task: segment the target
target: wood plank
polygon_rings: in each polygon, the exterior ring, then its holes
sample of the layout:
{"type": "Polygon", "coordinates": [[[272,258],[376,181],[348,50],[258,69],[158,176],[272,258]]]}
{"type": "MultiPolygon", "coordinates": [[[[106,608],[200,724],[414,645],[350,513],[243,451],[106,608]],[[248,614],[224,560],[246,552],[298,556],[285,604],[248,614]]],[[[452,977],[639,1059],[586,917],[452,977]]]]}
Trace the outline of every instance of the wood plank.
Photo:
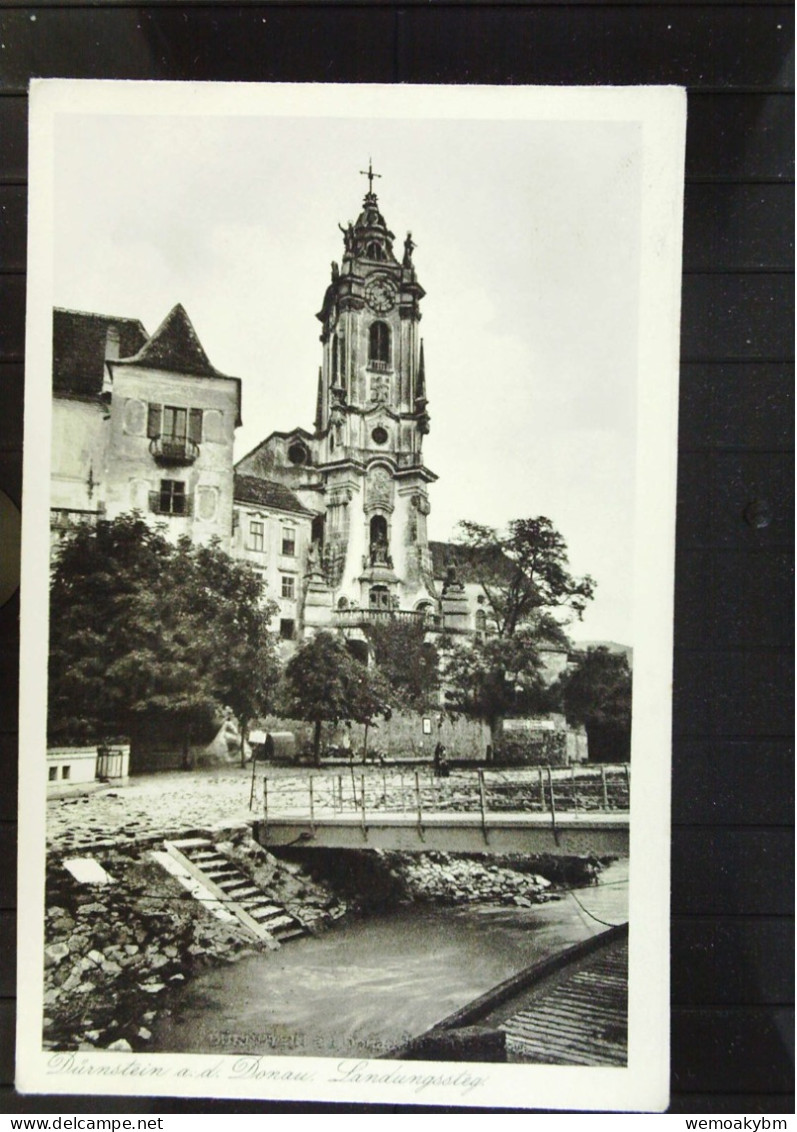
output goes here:
{"type": "Polygon", "coordinates": [[[0,649],[0,732],[16,732],[19,718],[19,660],[18,649],[0,649]]]}
{"type": "Polygon", "coordinates": [[[14,997],[16,990],[16,918],[14,910],[0,910],[0,999],[14,997]]]}
{"type": "Polygon", "coordinates": [[[0,910],[5,911],[16,909],[17,903],[17,830],[15,822],[2,822],[0,826],[0,858],[4,862],[3,867],[0,871],[0,910]]]}
{"type": "Polygon", "coordinates": [[[730,1092],[715,1093],[673,1091],[668,1112],[674,1114],[711,1113],[746,1114],[793,1114],[795,1110],[794,1093],[773,1093],[763,1094],[757,1091],[748,1093],[730,1092]]]}
{"type": "Polygon", "coordinates": [[[4,91],[0,97],[0,183],[19,182],[26,183],[28,171],[27,167],[28,145],[27,127],[28,123],[28,105],[27,94],[10,95],[4,91]]]}
{"type": "Polygon", "coordinates": [[[0,321],[0,361],[19,361],[24,355],[25,281],[24,276],[0,276],[0,308],[3,312],[3,317],[0,321]]]}
{"type": "Polygon", "coordinates": [[[13,1084],[14,1076],[15,1034],[16,1016],[15,1003],[13,999],[1,999],[0,1004],[0,1084],[7,1085],[13,1084]]]}
{"type": "Polygon", "coordinates": [[[0,772],[3,776],[4,788],[0,793],[0,821],[7,823],[16,822],[17,812],[18,748],[16,733],[0,733],[0,772]]]}

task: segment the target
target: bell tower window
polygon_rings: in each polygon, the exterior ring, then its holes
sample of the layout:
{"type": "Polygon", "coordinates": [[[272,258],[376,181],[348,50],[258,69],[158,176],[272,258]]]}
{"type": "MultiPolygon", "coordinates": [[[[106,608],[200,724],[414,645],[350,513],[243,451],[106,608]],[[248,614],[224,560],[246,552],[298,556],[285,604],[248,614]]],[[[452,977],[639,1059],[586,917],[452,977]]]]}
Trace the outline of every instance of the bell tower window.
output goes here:
{"type": "Polygon", "coordinates": [[[389,327],[385,322],[377,321],[370,326],[369,333],[369,362],[376,363],[386,367],[390,361],[391,344],[389,327]]]}
{"type": "Polygon", "coordinates": [[[370,588],[369,595],[369,607],[374,610],[389,610],[391,606],[389,591],[387,585],[375,585],[370,588]]]}

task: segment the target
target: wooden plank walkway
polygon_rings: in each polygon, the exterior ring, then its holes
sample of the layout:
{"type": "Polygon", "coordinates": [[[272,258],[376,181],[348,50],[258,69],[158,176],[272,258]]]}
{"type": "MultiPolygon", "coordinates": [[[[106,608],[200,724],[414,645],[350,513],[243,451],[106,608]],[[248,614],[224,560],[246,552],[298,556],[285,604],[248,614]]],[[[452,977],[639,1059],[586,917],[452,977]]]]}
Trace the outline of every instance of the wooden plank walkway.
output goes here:
{"type": "Polygon", "coordinates": [[[627,1060],[627,985],[628,951],[627,940],[621,940],[587,958],[575,971],[565,971],[560,979],[547,982],[531,992],[523,1006],[501,1021],[497,1027],[506,1033],[508,1061],[577,1065],[625,1065],[627,1060]]]}

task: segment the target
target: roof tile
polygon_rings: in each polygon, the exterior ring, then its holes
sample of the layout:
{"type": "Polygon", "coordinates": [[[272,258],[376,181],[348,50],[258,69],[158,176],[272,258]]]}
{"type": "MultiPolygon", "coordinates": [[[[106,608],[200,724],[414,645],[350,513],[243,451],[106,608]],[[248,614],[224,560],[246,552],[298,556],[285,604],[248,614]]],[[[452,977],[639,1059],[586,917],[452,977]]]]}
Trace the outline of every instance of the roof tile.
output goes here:
{"type": "Polygon", "coordinates": [[[234,498],[236,502],[254,504],[264,507],[305,515],[312,514],[289,488],[277,482],[254,476],[235,473],[234,498]]]}

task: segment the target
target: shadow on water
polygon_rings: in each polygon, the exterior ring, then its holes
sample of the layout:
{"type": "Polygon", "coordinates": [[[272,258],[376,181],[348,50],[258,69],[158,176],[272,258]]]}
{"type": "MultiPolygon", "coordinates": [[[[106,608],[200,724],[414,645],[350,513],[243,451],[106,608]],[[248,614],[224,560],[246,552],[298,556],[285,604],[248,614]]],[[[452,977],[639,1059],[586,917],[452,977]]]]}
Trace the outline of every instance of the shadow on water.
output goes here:
{"type": "Polygon", "coordinates": [[[274,952],[259,954],[198,977],[173,998],[171,1012],[158,1022],[150,1049],[166,1052],[241,1053],[360,1057],[377,1056],[395,1048],[518,971],[604,929],[591,915],[611,924],[627,920],[628,861],[618,862],[604,871],[599,885],[575,891],[580,904],[571,896],[530,908],[478,905],[431,909],[413,906],[368,916],[317,937],[304,937],[274,952]]]}

